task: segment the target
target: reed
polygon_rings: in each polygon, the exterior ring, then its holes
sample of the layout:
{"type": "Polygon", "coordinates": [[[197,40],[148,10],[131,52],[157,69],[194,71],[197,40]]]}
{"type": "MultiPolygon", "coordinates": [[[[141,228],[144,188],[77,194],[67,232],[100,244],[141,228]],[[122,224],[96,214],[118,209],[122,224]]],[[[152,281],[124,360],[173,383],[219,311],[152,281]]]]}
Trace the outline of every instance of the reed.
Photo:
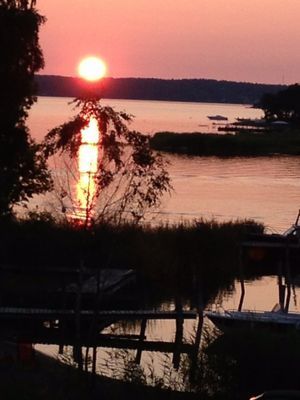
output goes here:
{"type": "Polygon", "coordinates": [[[2,239],[0,243],[1,264],[22,266],[26,269],[30,267],[41,268],[54,266],[75,268],[79,266],[79,260],[84,259],[85,265],[91,268],[115,268],[134,269],[142,280],[151,284],[161,296],[167,296],[174,291],[189,295],[192,290],[198,290],[200,285],[209,298],[212,291],[230,285],[238,273],[238,243],[246,233],[263,231],[263,226],[250,220],[225,222],[199,220],[189,223],[179,223],[175,225],[161,225],[156,227],[127,224],[117,225],[101,224],[88,231],[75,229],[66,224],[59,224],[48,218],[42,219],[31,219],[20,221],[16,220],[1,224],[0,231],[2,239]]]}

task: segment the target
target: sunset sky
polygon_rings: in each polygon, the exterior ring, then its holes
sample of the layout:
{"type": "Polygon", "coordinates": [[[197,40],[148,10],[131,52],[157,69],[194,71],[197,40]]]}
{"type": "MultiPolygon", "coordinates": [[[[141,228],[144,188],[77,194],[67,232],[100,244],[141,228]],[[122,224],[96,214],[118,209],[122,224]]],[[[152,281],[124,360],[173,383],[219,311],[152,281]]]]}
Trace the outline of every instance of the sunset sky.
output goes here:
{"type": "Polygon", "coordinates": [[[47,16],[47,21],[41,30],[40,40],[45,56],[46,66],[42,73],[69,76],[75,76],[77,65],[82,58],[88,55],[96,55],[104,59],[108,65],[108,76],[115,77],[195,78],[206,78],[269,83],[294,83],[300,81],[300,0],[105,0],[38,0],[37,7],[42,15],[47,16]]]}

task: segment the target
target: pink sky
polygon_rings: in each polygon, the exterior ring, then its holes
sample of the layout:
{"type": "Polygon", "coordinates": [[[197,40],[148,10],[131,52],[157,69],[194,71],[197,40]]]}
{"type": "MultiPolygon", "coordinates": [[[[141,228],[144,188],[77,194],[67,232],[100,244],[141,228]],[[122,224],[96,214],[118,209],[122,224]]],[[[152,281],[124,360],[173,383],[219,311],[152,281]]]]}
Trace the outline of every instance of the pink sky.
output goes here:
{"type": "Polygon", "coordinates": [[[40,38],[45,57],[46,66],[42,73],[70,76],[75,76],[78,62],[86,55],[97,55],[105,60],[108,65],[108,76],[117,77],[193,78],[206,78],[269,83],[294,83],[300,81],[300,0],[103,0],[38,0],[37,7],[41,13],[47,17],[47,21],[41,30],[40,38]]]}

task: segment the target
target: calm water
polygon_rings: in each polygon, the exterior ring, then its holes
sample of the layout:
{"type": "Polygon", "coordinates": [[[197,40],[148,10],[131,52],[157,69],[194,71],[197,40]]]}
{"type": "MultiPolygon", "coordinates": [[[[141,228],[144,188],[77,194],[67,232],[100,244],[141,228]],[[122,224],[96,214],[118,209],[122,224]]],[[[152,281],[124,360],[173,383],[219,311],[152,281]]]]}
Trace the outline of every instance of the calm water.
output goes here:
{"type": "MultiPolygon", "coordinates": [[[[127,100],[109,100],[103,99],[102,104],[111,106],[117,111],[125,111],[135,117],[131,125],[132,129],[140,131],[147,134],[152,134],[158,131],[193,132],[216,132],[218,125],[208,119],[207,115],[222,115],[227,117],[229,122],[234,122],[236,118],[258,118],[262,116],[262,111],[243,105],[222,104],[196,103],[127,100]]],[[[70,103],[73,99],[67,98],[39,97],[37,104],[35,104],[30,113],[29,124],[35,137],[41,139],[47,131],[61,123],[65,122],[76,112],[70,103]]]]}
{"type": "MultiPolygon", "coordinates": [[[[300,158],[285,156],[250,158],[239,158],[223,159],[212,157],[193,157],[173,156],[167,155],[170,162],[169,170],[172,180],[174,191],[171,197],[165,196],[162,209],[157,213],[148,216],[155,221],[167,221],[192,220],[200,217],[208,219],[213,218],[224,221],[239,218],[253,218],[265,224],[271,231],[280,232],[284,230],[293,222],[300,207],[300,158]]],[[[215,126],[211,124],[206,116],[218,114],[226,116],[231,121],[238,117],[247,117],[256,118],[261,116],[261,111],[242,105],[146,101],[116,100],[103,100],[103,104],[109,104],[117,110],[124,110],[136,117],[131,127],[145,133],[152,133],[163,130],[183,132],[214,130],[215,126]]],[[[32,134],[36,139],[41,140],[48,130],[69,119],[74,113],[69,98],[59,98],[41,97],[30,113],[29,124],[32,134]]],[[[41,200],[37,199],[32,203],[41,205],[41,200]]],[[[48,206],[51,201],[47,198],[46,202],[48,206]]]]}
{"type": "MultiPolygon", "coordinates": [[[[153,386],[155,379],[164,379],[165,385],[177,390],[184,390],[184,381],[180,372],[175,369],[172,363],[172,353],[151,352],[143,351],[141,358],[141,366],[147,377],[147,383],[153,386]]],[[[243,305],[244,309],[259,311],[271,310],[278,301],[279,297],[277,282],[277,277],[264,277],[259,280],[252,282],[246,282],[246,294],[243,305]]],[[[124,371],[128,369],[128,360],[134,360],[136,355],[136,350],[125,350],[98,348],[97,353],[97,373],[116,379],[122,379],[124,371]]],[[[174,321],[157,321],[153,320],[147,322],[146,337],[148,341],[155,341],[174,342],[176,327],[174,321]]],[[[237,281],[232,292],[224,295],[217,307],[228,309],[237,309],[240,297],[240,286],[237,281]]],[[[103,333],[114,334],[140,334],[140,322],[135,325],[127,325],[123,323],[116,323],[107,328],[103,333]]],[[[195,334],[198,324],[197,320],[189,320],[184,322],[184,334],[183,338],[185,343],[195,343],[195,334]]],[[[296,287],[292,294],[290,304],[290,311],[300,312],[299,302],[300,288],[296,287]]],[[[37,348],[44,353],[54,358],[58,357],[58,346],[37,345],[37,348]]],[[[209,329],[213,326],[211,322],[205,318],[204,323],[205,329],[209,329]]],[[[174,304],[161,304],[162,309],[174,309],[174,304]]],[[[71,347],[67,347],[65,351],[71,359],[72,351],[71,347]]],[[[184,356],[181,354],[181,362],[180,366],[184,368],[184,356]]]]}
{"type": "Polygon", "coordinates": [[[179,217],[192,219],[200,216],[204,218],[214,218],[221,221],[239,218],[251,218],[264,223],[271,232],[280,232],[284,230],[294,222],[300,203],[300,158],[284,156],[272,157],[222,159],[213,157],[202,157],[188,158],[175,156],[170,158],[171,162],[170,172],[173,182],[175,193],[165,204],[165,211],[173,217],[179,217]]]}
{"type": "MultiPolygon", "coordinates": [[[[213,218],[224,221],[239,218],[252,218],[265,224],[273,232],[283,231],[293,222],[300,207],[300,157],[280,156],[252,158],[239,158],[223,159],[212,157],[187,157],[166,155],[170,162],[169,170],[174,188],[173,196],[164,198],[163,208],[158,212],[148,216],[155,221],[169,221],[192,220],[200,217],[208,219],[213,218]]],[[[216,130],[216,126],[209,122],[207,115],[221,114],[228,117],[231,122],[237,117],[248,117],[255,118],[261,116],[259,111],[240,105],[230,105],[118,100],[103,101],[113,106],[118,110],[124,110],[137,116],[131,128],[150,134],[163,130],[182,132],[200,131],[205,132],[216,130]]],[[[57,98],[40,98],[30,113],[29,124],[34,137],[41,140],[47,131],[57,125],[68,120],[75,113],[67,102],[71,99],[57,98]]],[[[247,284],[244,308],[256,310],[270,310],[278,300],[276,277],[265,277],[258,281],[247,284]]],[[[147,340],[174,340],[175,326],[173,322],[152,321],[147,327],[147,340]]],[[[112,365],[109,370],[106,364],[115,359],[117,369],[121,369],[122,361],[114,352],[99,349],[98,371],[104,374],[116,376],[112,365]]],[[[150,363],[159,377],[162,371],[161,364],[167,362],[171,365],[171,359],[166,360],[165,355],[153,357],[152,353],[144,352],[142,358],[142,365],[146,368],[150,363]]],[[[237,283],[233,292],[223,297],[220,303],[225,308],[236,308],[239,301],[240,289],[237,283]]],[[[185,337],[188,341],[197,327],[194,322],[185,322],[185,337]]],[[[291,301],[291,310],[299,311],[298,300],[300,289],[296,289],[295,295],[291,301]]],[[[57,348],[51,346],[39,346],[44,352],[57,356],[57,348]]],[[[119,332],[124,329],[117,324],[109,328],[111,332],[119,332]]],[[[138,333],[138,329],[126,327],[125,332],[138,333]]],[[[162,304],[163,308],[173,307],[173,304],[162,304]]],[[[41,204],[41,200],[36,199],[37,204],[41,204]]]]}

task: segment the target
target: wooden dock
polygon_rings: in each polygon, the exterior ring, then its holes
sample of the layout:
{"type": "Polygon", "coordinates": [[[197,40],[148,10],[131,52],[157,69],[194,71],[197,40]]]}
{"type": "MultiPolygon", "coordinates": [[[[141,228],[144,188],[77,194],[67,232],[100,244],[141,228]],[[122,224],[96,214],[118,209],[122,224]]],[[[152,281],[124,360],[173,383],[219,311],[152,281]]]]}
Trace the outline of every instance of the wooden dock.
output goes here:
{"type": "MultiPolygon", "coordinates": [[[[180,354],[185,353],[195,358],[199,347],[199,339],[193,344],[184,343],[184,320],[197,320],[199,316],[197,311],[184,309],[180,298],[176,299],[174,309],[170,310],[154,309],[135,309],[138,303],[130,301],[128,306],[122,301],[113,301],[119,297],[119,290],[124,287],[126,296],[126,289],[129,283],[134,283],[136,277],[133,270],[89,270],[85,268],[71,269],[63,268],[37,269],[33,268],[29,271],[0,265],[0,271],[7,281],[18,279],[18,287],[12,286],[12,293],[7,289],[3,297],[0,309],[0,340],[12,340],[18,343],[26,343],[59,345],[59,353],[62,354],[65,346],[72,346],[74,357],[81,371],[83,367],[84,358],[87,365],[87,353],[83,356],[82,347],[93,348],[92,365],[95,373],[97,347],[136,350],[136,362],[140,363],[143,351],[173,353],[173,363],[175,368],[179,368],[180,354]],[[173,320],[175,327],[175,338],[173,342],[147,340],[146,329],[148,320],[173,320]],[[113,335],[104,333],[104,328],[119,321],[137,321],[140,326],[140,333],[124,335],[120,334],[113,335]],[[37,285],[33,279],[37,274],[39,278],[37,285]],[[119,310],[119,304],[126,309],[119,310]],[[43,284],[40,286],[40,278],[43,284]]],[[[199,317],[198,324],[203,320],[199,317]]]]}
{"type": "MultiPolygon", "coordinates": [[[[97,310],[96,312],[93,310],[80,310],[80,316],[84,319],[94,318],[96,316],[101,319],[107,318],[117,320],[162,319],[176,319],[179,315],[177,311],[149,310],[97,310]]],[[[0,319],[22,319],[24,318],[46,320],[74,319],[76,312],[72,309],[65,310],[63,309],[52,309],[9,307],[0,307],[0,319]]],[[[186,311],[184,310],[180,312],[180,317],[184,319],[197,319],[197,312],[193,311],[186,311]]]]}
{"type": "Polygon", "coordinates": [[[80,310],[79,315],[76,310],[70,309],[29,308],[13,307],[0,307],[0,319],[2,326],[0,333],[2,340],[12,339],[18,343],[30,343],[52,345],[59,345],[60,351],[66,346],[72,346],[75,352],[83,347],[90,348],[108,348],[136,350],[136,362],[140,363],[143,351],[155,352],[172,353],[174,368],[179,368],[180,354],[186,354],[193,358],[197,354],[199,346],[198,342],[192,343],[184,343],[183,336],[183,324],[186,319],[198,319],[197,311],[179,309],[175,310],[80,310]],[[147,340],[146,331],[147,320],[173,320],[176,324],[175,341],[147,340]],[[127,321],[130,320],[141,321],[140,334],[133,334],[123,335],[102,333],[103,328],[118,321],[127,321]],[[81,322],[79,331],[76,325],[78,316],[81,322]]]}

